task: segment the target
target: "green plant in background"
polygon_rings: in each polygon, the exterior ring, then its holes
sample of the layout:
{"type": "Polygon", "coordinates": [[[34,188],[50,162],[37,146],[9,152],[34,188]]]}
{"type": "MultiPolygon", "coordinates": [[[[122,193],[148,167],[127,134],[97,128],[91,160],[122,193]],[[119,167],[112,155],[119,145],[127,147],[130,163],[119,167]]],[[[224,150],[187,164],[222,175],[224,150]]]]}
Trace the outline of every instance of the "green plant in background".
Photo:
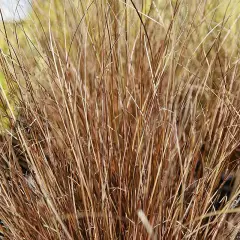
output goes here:
{"type": "Polygon", "coordinates": [[[7,60],[8,58],[6,54],[3,52],[8,52],[8,48],[6,43],[3,42],[1,46],[0,59],[1,59],[0,66],[1,64],[0,71],[0,132],[1,134],[10,129],[10,128],[14,123],[16,116],[16,110],[17,90],[17,86],[14,82],[12,76],[14,76],[10,74],[11,71],[7,72],[3,70],[3,68],[7,69],[11,69],[7,60]]]}
{"type": "Polygon", "coordinates": [[[17,71],[17,67],[13,65],[21,59],[17,59],[21,56],[16,54],[15,49],[20,48],[26,49],[23,47],[25,43],[23,40],[24,38],[24,33],[22,30],[24,27],[24,21],[27,21],[30,8],[29,2],[25,0],[16,1],[12,0],[10,1],[6,1],[2,0],[0,3],[1,10],[0,23],[0,36],[1,61],[0,76],[0,100],[1,98],[0,107],[0,132],[2,133],[9,129],[14,122],[17,116],[16,109],[17,89],[18,87],[13,78],[14,74],[13,75],[14,71],[17,71]]]}
{"type": "Polygon", "coordinates": [[[0,90],[1,94],[0,103],[0,133],[2,133],[10,128],[14,122],[16,117],[16,92],[11,91],[7,82],[5,75],[1,72],[0,73],[0,90]]]}
{"type": "MultiPolygon", "coordinates": [[[[41,75],[45,71],[49,71],[49,67],[53,62],[51,51],[47,52],[41,52],[41,45],[44,41],[47,44],[50,40],[56,38],[59,49],[64,48],[66,53],[70,49],[71,41],[70,37],[71,33],[67,29],[64,15],[60,14],[64,11],[65,5],[62,1],[55,0],[53,1],[43,1],[39,3],[36,1],[33,2],[33,9],[24,19],[22,18],[11,22],[11,17],[6,17],[3,12],[3,18],[8,20],[6,22],[0,21],[0,41],[1,57],[4,63],[0,63],[8,66],[9,71],[13,73],[11,77],[5,75],[1,68],[0,69],[1,100],[0,107],[0,131],[3,132],[9,130],[11,119],[17,117],[16,107],[17,101],[17,88],[21,87],[25,89],[27,85],[24,72],[19,63],[20,62],[24,61],[24,68],[32,71],[36,77],[41,75]],[[16,73],[21,84],[15,85],[13,77],[16,73]],[[49,61],[44,60],[45,56],[49,56],[49,61]],[[45,15],[49,16],[46,19],[45,15]],[[14,114],[16,116],[9,116],[14,114]]],[[[78,1],[71,2],[76,6],[78,1]]],[[[43,80],[41,84],[45,84],[43,80]]],[[[84,6],[79,6],[78,9],[82,7],[84,6]]],[[[76,9],[74,14],[77,14],[76,9]]],[[[65,54],[62,51],[61,54],[65,54]]]]}

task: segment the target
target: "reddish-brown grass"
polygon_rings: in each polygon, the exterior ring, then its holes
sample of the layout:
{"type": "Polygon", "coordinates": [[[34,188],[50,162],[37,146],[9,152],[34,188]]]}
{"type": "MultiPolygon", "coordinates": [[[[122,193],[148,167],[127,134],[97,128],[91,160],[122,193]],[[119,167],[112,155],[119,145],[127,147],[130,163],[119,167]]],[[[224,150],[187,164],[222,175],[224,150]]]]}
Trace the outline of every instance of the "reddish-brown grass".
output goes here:
{"type": "Polygon", "coordinates": [[[159,6],[153,0],[150,10],[144,16],[141,1],[98,1],[86,3],[81,1],[54,1],[43,10],[39,1],[34,4],[33,22],[17,23],[12,26],[5,25],[4,35],[9,47],[7,53],[0,53],[4,62],[1,66],[9,85],[18,97],[13,107],[5,96],[1,96],[10,122],[10,127],[2,134],[1,149],[0,219],[3,223],[3,231],[6,239],[70,239],[224,239],[235,238],[239,216],[238,209],[232,207],[239,194],[237,177],[228,200],[224,198],[218,210],[214,208],[218,196],[229,175],[235,176],[239,165],[237,153],[240,139],[239,128],[239,78],[238,47],[228,44],[235,35],[230,36],[223,15],[221,23],[214,22],[214,11],[207,11],[208,4],[197,1],[190,7],[186,1],[176,1],[159,6]],[[10,38],[7,33],[11,27],[16,34],[10,38]],[[39,15],[42,11],[47,12],[45,19],[39,15]],[[220,177],[225,176],[219,186],[220,177]]]}

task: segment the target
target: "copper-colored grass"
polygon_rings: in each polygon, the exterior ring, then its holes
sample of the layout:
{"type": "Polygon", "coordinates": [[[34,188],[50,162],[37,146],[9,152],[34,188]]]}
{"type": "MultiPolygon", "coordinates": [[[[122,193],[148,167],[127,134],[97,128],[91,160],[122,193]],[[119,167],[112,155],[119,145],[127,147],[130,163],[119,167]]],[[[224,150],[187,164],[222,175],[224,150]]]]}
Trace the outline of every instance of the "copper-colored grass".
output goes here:
{"type": "Polygon", "coordinates": [[[3,223],[3,233],[6,239],[48,240],[65,239],[225,239],[235,238],[240,210],[232,207],[239,194],[239,180],[235,181],[231,197],[222,201],[222,206],[215,210],[221,176],[233,176],[239,175],[237,153],[240,139],[239,124],[239,60],[238,39],[226,26],[227,16],[222,16],[221,22],[215,22],[216,8],[208,9],[207,1],[192,1],[190,8],[188,1],[167,1],[162,5],[154,1],[146,13],[140,1],[99,1],[90,2],[80,1],[53,1],[43,9],[41,3],[36,0],[32,16],[26,23],[6,24],[1,30],[9,51],[1,53],[1,66],[9,85],[18,97],[13,107],[5,94],[1,96],[10,126],[1,137],[0,200],[0,218],[3,223]],[[41,17],[43,11],[46,15],[41,17]]]}

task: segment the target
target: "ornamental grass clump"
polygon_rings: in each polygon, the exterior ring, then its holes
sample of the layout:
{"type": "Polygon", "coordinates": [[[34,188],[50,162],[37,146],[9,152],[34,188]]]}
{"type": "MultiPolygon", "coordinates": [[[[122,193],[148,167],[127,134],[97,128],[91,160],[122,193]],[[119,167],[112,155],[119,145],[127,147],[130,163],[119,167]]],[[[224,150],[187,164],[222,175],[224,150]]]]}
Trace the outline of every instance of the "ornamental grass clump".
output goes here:
{"type": "Polygon", "coordinates": [[[1,90],[1,103],[9,124],[3,128],[1,136],[0,183],[0,216],[4,239],[53,239],[235,239],[239,229],[239,161],[240,121],[239,40],[237,31],[238,15],[235,8],[230,8],[233,1],[224,0],[225,4],[214,1],[156,1],[111,0],[85,1],[33,1],[33,10],[27,21],[2,25],[1,33],[7,44],[1,54],[1,71],[8,87],[8,95],[1,90]],[[14,103],[10,102],[10,93],[13,97],[14,103]]]}

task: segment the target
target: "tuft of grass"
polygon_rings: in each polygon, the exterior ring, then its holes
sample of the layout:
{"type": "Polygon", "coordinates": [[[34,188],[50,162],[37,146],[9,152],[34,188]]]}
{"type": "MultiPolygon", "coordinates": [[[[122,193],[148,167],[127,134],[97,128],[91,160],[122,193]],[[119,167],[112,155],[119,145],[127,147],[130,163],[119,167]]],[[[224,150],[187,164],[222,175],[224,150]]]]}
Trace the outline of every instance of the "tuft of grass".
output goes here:
{"type": "Polygon", "coordinates": [[[8,95],[1,91],[1,98],[9,123],[1,137],[0,180],[0,218],[5,239],[200,239],[224,239],[233,238],[238,234],[239,210],[239,143],[240,139],[239,124],[239,40],[237,31],[238,15],[235,8],[229,7],[232,1],[224,0],[222,5],[219,1],[136,1],[132,0],[64,1],[36,1],[33,5],[33,13],[26,22],[7,24],[3,23],[1,32],[6,46],[1,53],[1,68],[10,93],[14,96],[13,108],[8,95]]]}

